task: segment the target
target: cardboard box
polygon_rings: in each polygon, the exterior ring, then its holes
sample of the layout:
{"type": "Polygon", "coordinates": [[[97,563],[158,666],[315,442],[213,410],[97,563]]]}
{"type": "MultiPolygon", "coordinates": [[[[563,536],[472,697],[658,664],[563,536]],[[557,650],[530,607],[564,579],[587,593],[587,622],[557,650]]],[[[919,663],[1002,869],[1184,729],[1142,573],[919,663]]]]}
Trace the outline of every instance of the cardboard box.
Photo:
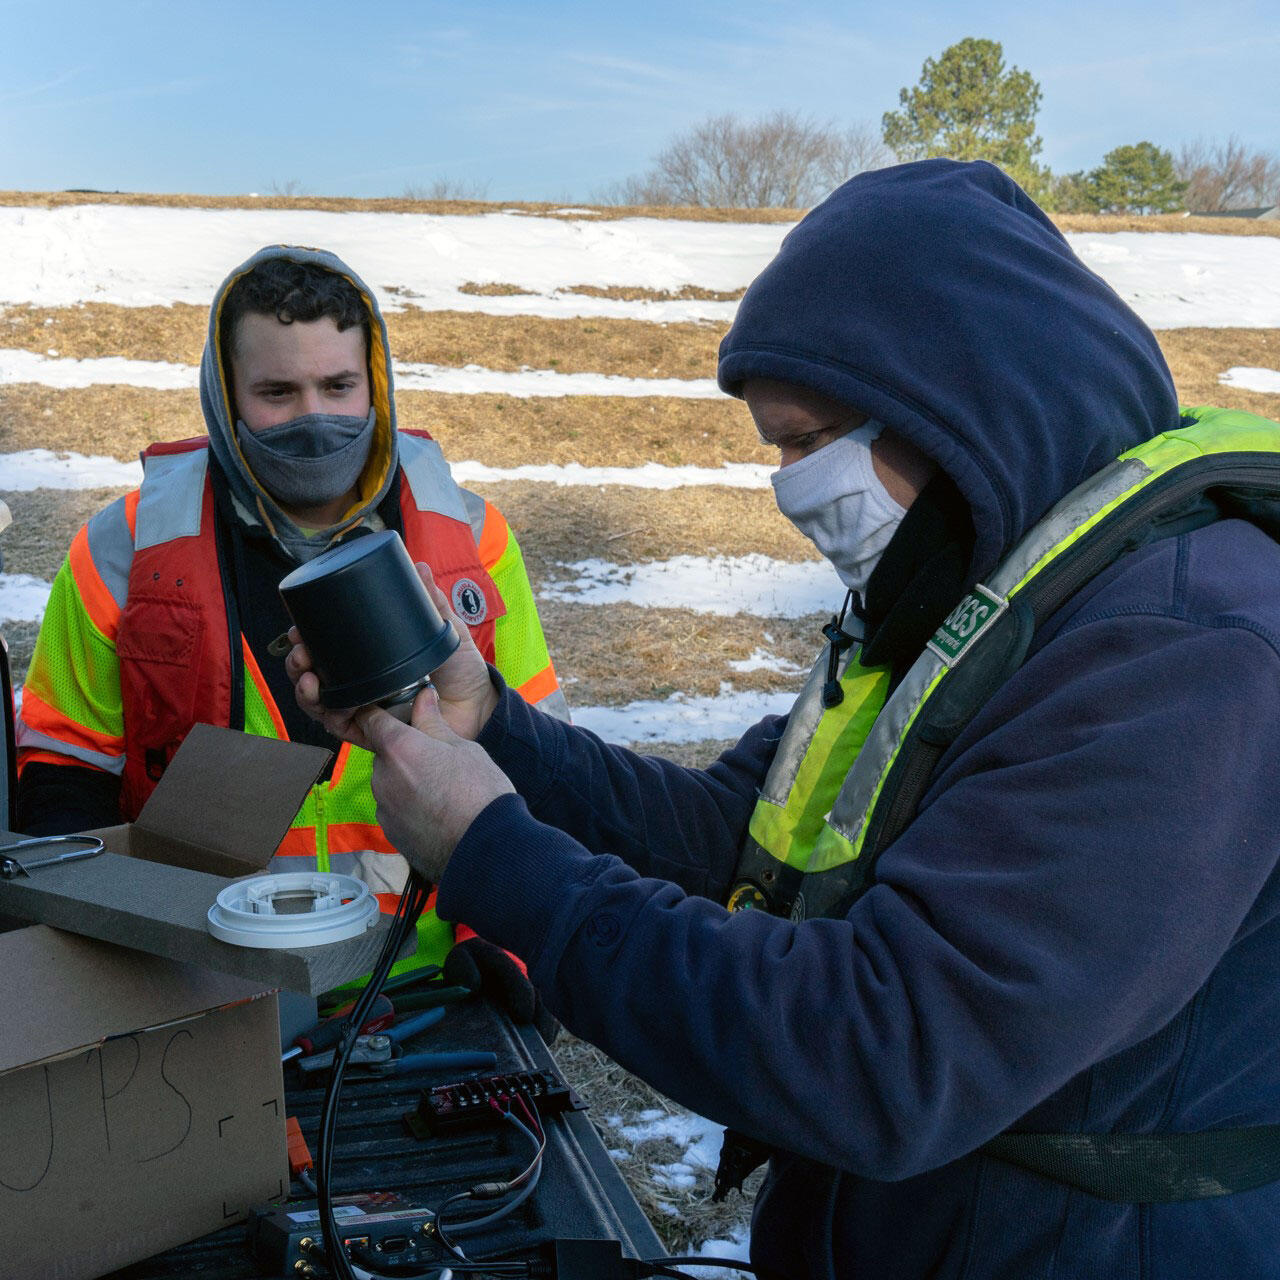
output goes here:
{"type": "Polygon", "coordinates": [[[288,1187],[284,1102],[275,995],[263,995],[261,985],[38,925],[0,934],[0,971],[9,977],[0,993],[0,1274],[31,1280],[92,1278],[244,1218],[250,1206],[283,1194],[288,1187]]]}
{"type": "Polygon", "coordinates": [[[262,872],[330,754],[325,749],[196,724],[178,751],[135,822],[88,833],[102,837],[109,852],[84,860],[50,866],[0,882],[0,914],[49,925],[189,963],[312,996],[370,971],[384,942],[389,916],[378,920],[362,935],[324,946],[272,950],[238,947],[210,936],[206,913],[231,878],[262,872]]]}
{"type": "Polygon", "coordinates": [[[110,851],[230,878],[264,871],[310,788],[328,764],[332,754],[324,748],[265,738],[197,722],[182,743],[134,823],[95,831],[110,851]]]}

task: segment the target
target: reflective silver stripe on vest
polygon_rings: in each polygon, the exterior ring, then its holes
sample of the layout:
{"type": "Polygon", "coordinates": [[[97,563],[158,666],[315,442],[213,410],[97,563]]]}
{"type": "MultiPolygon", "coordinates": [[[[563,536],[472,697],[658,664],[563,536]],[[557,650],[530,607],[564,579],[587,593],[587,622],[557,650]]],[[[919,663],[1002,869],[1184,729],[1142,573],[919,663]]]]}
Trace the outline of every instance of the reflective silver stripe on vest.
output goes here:
{"type": "Polygon", "coordinates": [[[415,505],[419,511],[435,513],[463,522],[471,523],[460,489],[452,477],[449,466],[437,441],[402,434],[399,438],[399,458],[401,467],[415,505]]]}
{"type": "MultiPolygon", "coordinates": [[[[822,693],[825,684],[829,644],[822,649],[790,711],[788,720],[759,794],[761,798],[779,807],[785,807],[802,762],[824,712],[822,693]]],[[[838,676],[842,677],[857,650],[856,646],[842,655],[838,667],[838,676]]]]}
{"type": "Polygon", "coordinates": [[[125,498],[120,498],[93,516],[86,526],[89,554],[100,578],[118,607],[122,609],[126,603],[130,569],[134,550],[133,539],[129,529],[125,509],[125,498]]]}
{"type": "Polygon", "coordinates": [[[208,449],[200,448],[186,453],[156,456],[146,460],[144,477],[137,509],[135,546],[138,551],[163,544],[176,538],[199,535],[208,460],[208,449]]]}
{"type": "Polygon", "coordinates": [[[19,714],[15,728],[16,747],[20,749],[45,750],[77,760],[117,776],[122,776],[125,765],[124,755],[111,755],[68,743],[31,729],[19,714]]]}
{"type": "Polygon", "coordinates": [[[486,516],[486,504],[483,498],[469,490],[461,487],[459,489],[466,510],[473,534],[474,540],[479,544],[483,533],[486,516]]]}
{"type": "Polygon", "coordinates": [[[533,704],[542,712],[566,723],[572,723],[572,718],[567,701],[563,692],[558,688],[533,704]]]}
{"type": "MultiPolygon", "coordinates": [[[[828,823],[856,846],[865,830],[877,792],[894,759],[902,739],[936,680],[944,674],[947,664],[927,647],[892,694],[869,734],[837,796],[828,823]]],[[[1060,547],[1064,540],[1080,533],[1090,519],[1152,475],[1152,469],[1136,458],[1114,462],[1065,496],[1023,538],[984,584],[996,594],[1007,598],[1049,553],[1060,547]]]]}

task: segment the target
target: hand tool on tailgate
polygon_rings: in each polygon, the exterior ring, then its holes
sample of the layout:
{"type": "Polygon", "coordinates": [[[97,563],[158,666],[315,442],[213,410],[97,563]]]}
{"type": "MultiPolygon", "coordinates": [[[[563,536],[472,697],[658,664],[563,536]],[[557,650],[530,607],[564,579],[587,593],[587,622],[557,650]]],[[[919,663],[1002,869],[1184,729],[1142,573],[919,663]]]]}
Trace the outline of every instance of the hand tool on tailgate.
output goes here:
{"type": "MultiPolygon", "coordinates": [[[[432,964],[407,971],[388,980],[383,986],[381,994],[392,997],[399,1012],[415,1011],[452,1003],[472,993],[467,989],[443,985],[440,966],[432,964]]],[[[335,1002],[341,1002],[353,993],[347,988],[338,988],[320,995],[319,1002],[322,1013],[328,1016],[335,1002]]]]}
{"type": "MultiPolygon", "coordinates": [[[[491,1052],[463,1050],[420,1053],[394,1056],[403,1041],[433,1026],[444,1018],[444,1008],[434,1008],[407,1019],[387,1032],[356,1039],[348,1059],[348,1064],[362,1066],[368,1074],[380,1076],[422,1069],[448,1069],[457,1070],[492,1069],[496,1064],[496,1055],[491,1052]]],[[[304,1072],[327,1069],[332,1065],[335,1050],[300,1059],[298,1066],[304,1072]]]]}
{"type": "Polygon", "coordinates": [[[21,875],[29,875],[33,870],[56,864],[81,860],[96,856],[104,850],[104,842],[96,837],[77,835],[61,835],[29,838],[0,847],[0,854],[10,854],[16,851],[59,845],[80,845],[85,847],[74,850],[67,850],[42,858],[24,861],[6,856],[0,859],[0,878],[11,879],[21,875]]]}
{"type": "MultiPolygon", "coordinates": [[[[294,1039],[293,1046],[282,1055],[282,1063],[304,1054],[313,1055],[336,1046],[341,1038],[346,1021],[355,1004],[351,1002],[294,1039]]],[[[395,1010],[390,1000],[380,994],[360,1030],[360,1036],[368,1036],[383,1030],[393,1022],[395,1010]]]]}
{"type": "MultiPolygon", "coordinates": [[[[442,1008],[428,1010],[406,1019],[399,1024],[376,1035],[361,1035],[356,1038],[349,1062],[365,1065],[391,1059],[394,1047],[405,1039],[429,1028],[443,1019],[446,1011],[442,1008]]],[[[307,1072],[325,1069],[332,1065],[335,1050],[331,1049],[300,1058],[297,1064],[302,1071],[307,1072]]],[[[335,1046],[340,1036],[334,1039],[335,1046]]]]}

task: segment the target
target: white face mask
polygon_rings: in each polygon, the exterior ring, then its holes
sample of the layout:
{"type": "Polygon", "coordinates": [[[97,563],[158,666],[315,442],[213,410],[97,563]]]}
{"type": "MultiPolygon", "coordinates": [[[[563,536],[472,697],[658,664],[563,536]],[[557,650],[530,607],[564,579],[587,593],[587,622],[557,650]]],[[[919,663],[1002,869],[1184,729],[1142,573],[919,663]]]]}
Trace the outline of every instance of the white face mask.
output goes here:
{"type": "Polygon", "coordinates": [[[778,509],[831,561],[844,585],[864,599],[866,585],[882,553],[906,512],[891,496],[874,472],[870,444],[883,430],[883,424],[870,420],[803,458],[771,474],[778,509]]]}

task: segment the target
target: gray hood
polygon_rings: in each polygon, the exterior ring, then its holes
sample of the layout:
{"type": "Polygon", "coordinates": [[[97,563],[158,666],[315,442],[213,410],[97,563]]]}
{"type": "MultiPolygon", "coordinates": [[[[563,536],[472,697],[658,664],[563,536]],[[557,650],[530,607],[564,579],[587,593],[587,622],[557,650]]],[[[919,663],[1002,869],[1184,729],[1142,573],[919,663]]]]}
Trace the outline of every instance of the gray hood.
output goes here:
{"type": "Polygon", "coordinates": [[[315,556],[374,509],[386,494],[396,470],[397,444],[391,361],[385,324],[372,291],[337,256],[321,250],[282,245],[265,247],[231,272],[218,291],[211,306],[208,333],[200,370],[201,404],[214,461],[227,480],[238,516],[249,526],[262,526],[293,559],[303,562],[315,556]],[[235,437],[235,413],[220,347],[220,318],[225,297],[235,281],[261,263],[276,258],[317,265],[347,279],[358,290],[370,314],[369,370],[371,399],[375,414],[375,434],[369,457],[358,484],[359,499],[336,525],[307,535],[279,506],[252,474],[235,437]]]}

